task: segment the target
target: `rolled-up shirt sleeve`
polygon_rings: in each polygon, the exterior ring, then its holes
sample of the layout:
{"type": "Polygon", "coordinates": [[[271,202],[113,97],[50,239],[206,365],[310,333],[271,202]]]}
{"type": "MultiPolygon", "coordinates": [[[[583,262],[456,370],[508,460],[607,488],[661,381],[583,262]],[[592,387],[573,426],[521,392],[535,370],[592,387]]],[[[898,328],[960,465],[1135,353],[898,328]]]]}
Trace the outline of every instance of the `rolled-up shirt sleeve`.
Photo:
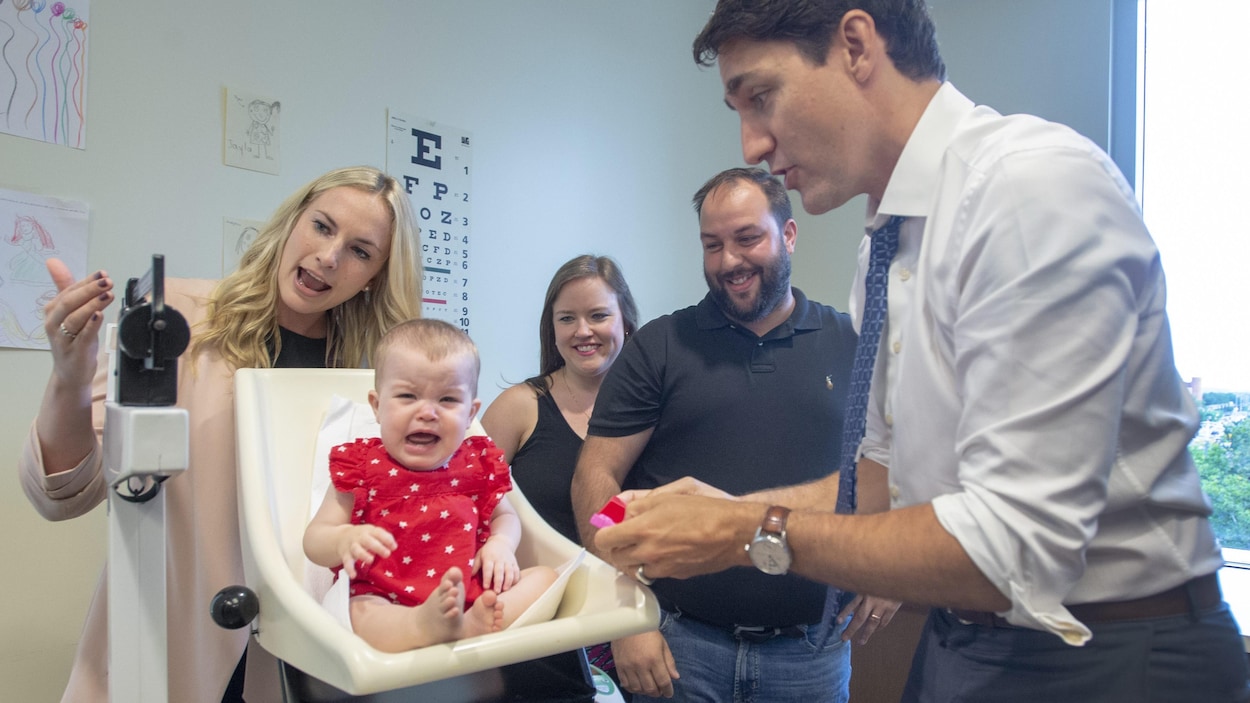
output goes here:
{"type": "Polygon", "coordinates": [[[107,354],[103,352],[99,355],[97,371],[92,386],[92,404],[95,444],[91,452],[76,466],[68,470],[46,475],[39,438],[33,421],[19,459],[19,473],[22,489],[34,508],[45,519],[57,521],[75,518],[91,511],[106,498],[106,487],[102,469],[102,454],[101,441],[103,430],[104,408],[108,379],[107,354]]]}
{"type": "Polygon", "coordinates": [[[961,544],[978,567],[1013,603],[1005,617],[1013,623],[1050,630],[1074,645],[1085,642],[1091,633],[1061,605],[1085,570],[1086,551],[1106,507],[1132,356],[1137,354],[1139,317],[1162,314],[1162,304],[1149,289],[1158,274],[1157,253],[1128,202],[1086,153],[1051,151],[1041,156],[1026,152],[1001,160],[981,182],[973,184],[975,202],[952,244],[962,253],[952,314],[953,379],[962,402],[956,429],[956,454],[959,490],[932,500],[939,521],[961,544]],[[1067,193],[1084,201],[1077,207],[1054,207],[1067,193]],[[1091,213],[1112,213],[1112,217],[1090,217],[1091,213]]]}
{"type": "Polygon", "coordinates": [[[918,123],[879,202],[868,202],[872,223],[894,214],[906,216],[890,280],[888,338],[878,356],[863,454],[886,457],[895,507],[931,503],[940,524],[955,538],[982,573],[1011,603],[1002,613],[1011,623],[1053,632],[1075,646],[1087,642],[1091,631],[1071,615],[1068,605],[1131,600],[1159,593],[1218,569],[1223,560],[1208,521],[1210,510],[1187,447],[1199,423],[1194,405],[1176,371],[1165,309],[1166,287],[1160,259],[1130,188],[1105,152],[1070,129],[1029,116],[1002,116],[943,84],[918,123]]]}
{"type": "Polygon", "coordinates": [[[88,513],[105,499],[105,487],[101,467],[102,455],[100,444],[96,444],[92,452],[77,466],[66,471],[45,475],[38,437],[33,422],[24,445],[19,465],[20,480],[23,490],[34,508],[45,519],[56,521],[70,519],[88,513]]]}

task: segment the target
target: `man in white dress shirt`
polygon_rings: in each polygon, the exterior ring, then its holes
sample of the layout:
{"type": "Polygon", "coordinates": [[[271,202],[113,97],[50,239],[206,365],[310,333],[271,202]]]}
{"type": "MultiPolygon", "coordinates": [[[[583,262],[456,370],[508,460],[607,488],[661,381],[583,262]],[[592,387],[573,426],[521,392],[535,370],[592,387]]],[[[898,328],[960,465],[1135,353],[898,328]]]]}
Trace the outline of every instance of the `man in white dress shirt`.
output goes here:
{"type": "Polygon", "coordinates": [[[917,650],[905,701],[1250,701],[1243,644],[1214,577],[1223,560],[1208,521],[1210,509],[1186,446],[1198,426],[1196,411],[1174,367],[1160,258],[1128,185],[1104,151],[1066,127],[1029,116],[1005,116],[974,104],[948,83],[924,0],[722,0],[693,47],[697,63],[718,63],[728,106],[739,114],[745,161],[767,163],[816,215],[863,193],[870,197],[851,314],[863,310],[863,282],[871,234],[895,215],[904,218],[888,281],[888,312],[876,359],[858,466],[888,467],[893,509],[880,515],[851,516],[795,510],[779,528],[769,505],[660,490],[633,500],[627,521],[598,533],[597,544],[617,566],[631,573],[642,564],[649,577],[684,577],[752,563],[751,551],[763,537],[784,552],[792,572],[839,587],[934,606],[917,650]]]}

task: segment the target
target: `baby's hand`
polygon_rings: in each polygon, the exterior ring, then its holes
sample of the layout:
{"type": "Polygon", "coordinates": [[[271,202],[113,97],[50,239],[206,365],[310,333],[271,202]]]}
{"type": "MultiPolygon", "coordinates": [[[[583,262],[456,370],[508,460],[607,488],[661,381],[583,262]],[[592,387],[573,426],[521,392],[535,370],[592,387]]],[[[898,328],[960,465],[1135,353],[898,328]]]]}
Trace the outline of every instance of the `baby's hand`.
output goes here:
{"type": "Polygon", "coordinates": [[[349,525],[340,534],[336,549],[344,570],[349,578],[356,578],[355,565],[357,561],[365,565],[372,564],[375,555],[387,558],[397,546],[395,539],[386,529],[371,525],[349,525]]]}
{"type": "Polygon", "coordinates": [[[492,537],[486,541],[477,554],[474,564],[474,573],[480,572],[483,587],[501,593],[512,587],[518,579],[520,570],[513,551],[507,544],[507,540],[501,537],[492,537]]]}

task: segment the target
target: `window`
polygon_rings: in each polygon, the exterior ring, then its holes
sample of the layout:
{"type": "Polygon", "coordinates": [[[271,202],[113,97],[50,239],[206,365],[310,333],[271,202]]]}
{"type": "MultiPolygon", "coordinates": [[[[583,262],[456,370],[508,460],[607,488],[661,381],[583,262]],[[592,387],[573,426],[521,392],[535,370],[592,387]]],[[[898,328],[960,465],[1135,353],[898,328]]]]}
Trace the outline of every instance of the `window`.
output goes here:
{"type": "Polygon", "coordinates": [[[1137,12],[1137,150],[1137,191],[1147,223],[1158,245],[1168,282],[1168,307],[1178,371],[1190,385],[1201,414],[1201,428],[1189,446],[1215,511],[1212,522],[1229,562],[1250,567],[1250,288],[1243,280],[1245,266],[1250,265],[1250,226],[1239,204],[1250,195],[1250,132],[1244,127],[1244,28],[1250,25],[1250,4],[1242,0],[1138,0],[1132,9],[1137,12]]]}

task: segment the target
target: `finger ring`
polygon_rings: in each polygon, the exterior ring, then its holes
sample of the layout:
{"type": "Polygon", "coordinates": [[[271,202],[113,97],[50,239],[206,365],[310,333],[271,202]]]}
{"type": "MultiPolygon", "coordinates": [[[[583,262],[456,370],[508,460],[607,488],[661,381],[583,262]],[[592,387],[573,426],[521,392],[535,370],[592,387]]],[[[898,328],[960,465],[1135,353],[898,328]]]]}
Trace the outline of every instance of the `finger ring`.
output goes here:
{"type": "Polygon", "coordinates": [[[644,565],[640,564],[635,573],[637,581],[647,586],[651,586],[654,584],[654,580],[646,576],[644,572],[644,565]]]}
{"type": "Polygon", "coordinates": [[[880,615],[875,613],[869,615],[869,619],[880,621],[882,619],[880,615]]]}
{"type": "Polygon", "coordinates": [[[63,322],[59,326],[59,330],[61,334],[70,338],[70,340],[74,340],[77,336],[77,333],[72,332],[68,330],[63,322]]]}

